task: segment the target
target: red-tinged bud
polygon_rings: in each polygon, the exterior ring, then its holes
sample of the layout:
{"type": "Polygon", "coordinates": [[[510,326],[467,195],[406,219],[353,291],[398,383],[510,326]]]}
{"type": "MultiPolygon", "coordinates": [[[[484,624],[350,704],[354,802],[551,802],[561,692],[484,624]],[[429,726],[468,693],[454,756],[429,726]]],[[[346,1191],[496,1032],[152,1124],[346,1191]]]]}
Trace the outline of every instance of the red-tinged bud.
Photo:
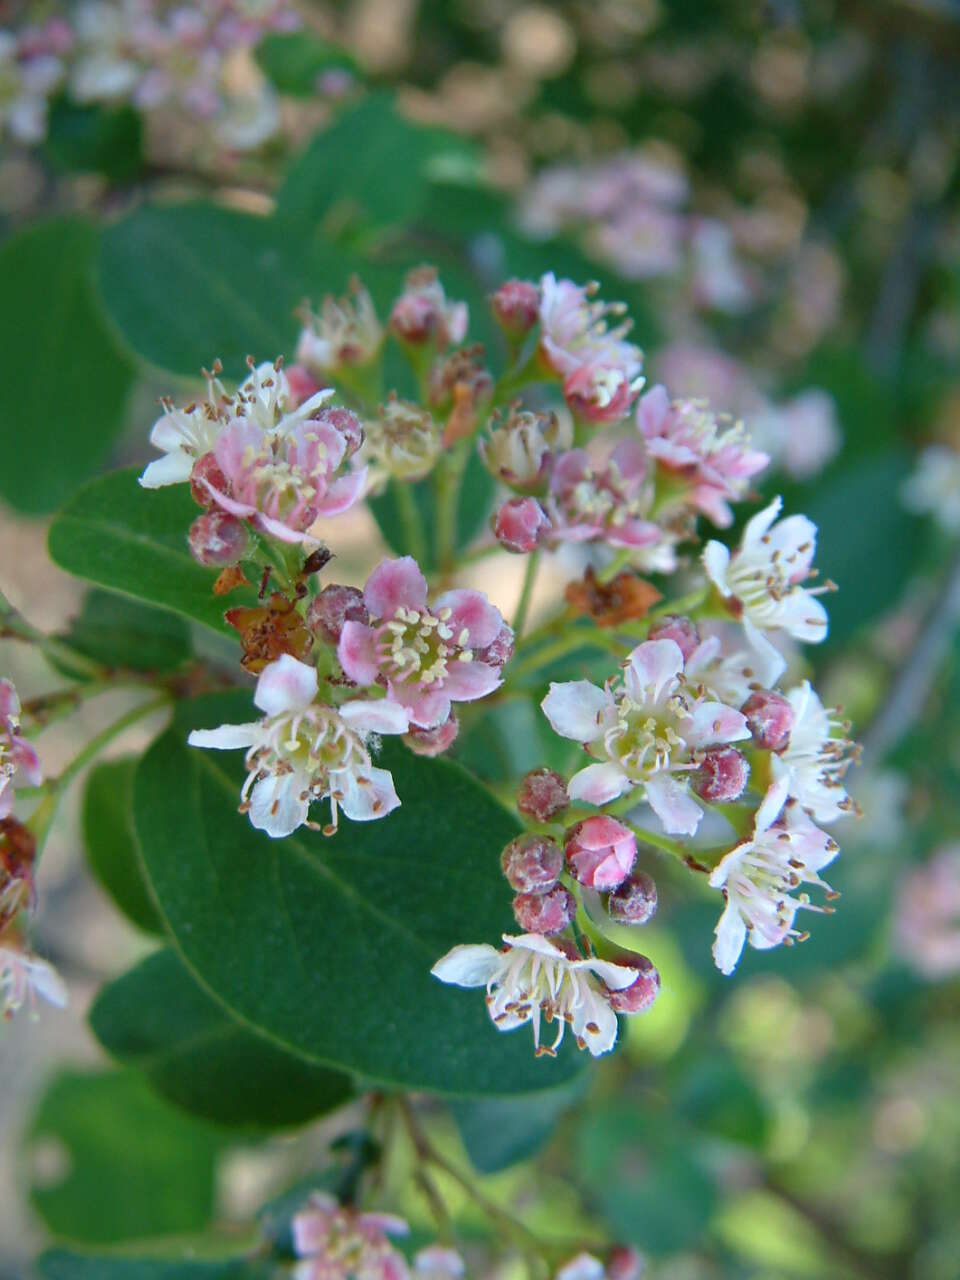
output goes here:
{"type": "Polygon", "coordinates": [[[355,587],[339,584],[329,584],[310,603],[305,619],[307,629],[332,645],[338,644],[345,622],[350,621],[368,625],[370,620],[362,592],[355,587]]]}
{"type": "Polygon", "coordinates": [[[698,768],[691,776],[693,790],[704,800],[710,802],[727,802],[736,800],[744,792],[749,774],[749,766],[743,754],[731,745],[707,749],[698,768]]]}
{"type": "Polygon", "coordinates": [[[539,314],[540,292],[537,285],[529,281],[513,279],[506,282],[497,289],[490,298],[491,309],[498,324],[509,337],[519,338],[526,334],[537,322],[539,314]]]}
{"type": "Polygon", "coordinates": [[[393,305],[388,326],[403,341],[416,346],[432,340],[439,349],[462,342],[466,332],[468,319],[466,303],[448,301],[434,268],[424,267],[408,273],[403,292],[393,305]]]}
{"type": "Polygon", "coordinates": [[[508,624],[504,623],[494,640],[487,647],[475,651],[474,658],[491,666],[498,667],[504,666],[514,654],[514,631],[508,624]]]}
{"type": "Polygon", "coordinates": [[[448,719],[440,725],[428,730],[412,724],[403,739],[404,743],[417,755],[432,757],[446,752],[456,739],[459,731],[459,722],[452,709],[448,719]]]}
{"type": "Polygon", "coordinates": [[[556,884],[563,869],[564,861],[563,851],[557,843],[545,836],[534,834],[525,834],[514,839],[504,849],[501,856],[501,867],[510,887],[522,894],[543,893],[551,889],[556,884]]]}
{"type": "Polygon", "coordinates": [[[285,366],[283,371],[286,377],[289,386],[294,408],[298,407],[321,389],[321,385],[304,365],[296,363],[285,366]]]}
{"type": "Polygon", "coordinates": [[[358,416],[350,410],[344,407],[322,408],[316,416],[317,421],[328,424],[341,434],[346,444],[346,456],[350,456],[359,450],[364,442],[365,435],[362,423],[358,416]]]}
{"type": "Polygon", "coordinates": [[[647,873],[640,871],[631,875],[609,896],[607,907],[610,917],[619,924],[632,925],[641,925],[650,920],[656,912],[658,901],[658,895],[655,882],[647,873]]]}
{"type": "Polygon", "coordinates": [[[189,549],[194,559],[202,565],[210,567],[223,567],[235,565],[247,554],[249,539],[248,531],[243,521],[226,512],[216,510],[197,517],[191,525],[188,534],[189,549]]]}
{"type": "Polygon", "coordinates": [[[645,1267],[644,1259],[636,1249],[627,1245],[616,1245],[608,1252],[605,1268],[605,1273],[607,1280],[639,1280],[645,1267]]]}
{"type": "Polygon", "coordinates": [[[648,640],[672,640],[680,647],[685,663],[702,640],[697,627],[690,618],[683,615],[667,615],[656,620],[648,633],[648,640]]]}
{"type": "Polygon", "coordinates": [[[546,935],[562,932],[574,918],[577,906],[575,896],[562,884],[558,884],[544,893],[518,893],[513,900],[514,915],[518,925],[524,932],[546,935]]]}
{"type": "Polygon", "coordinates": [[[224,494],[228,492],[228,483],[212,452],[208,452],[197,459],[193,466],[190,477],[190,487],[191,495],[196,503],[205,509],[213,509],[215,502],[207,483],[219,492],[224,494]]]}
{"type": "Polygon", "coordinates": [[[795,714],[788,700],[779,693],[761,690],[752,694],[743,705],[742,712],[746,719],[756,745],[763,750],[779,751],[787,745],[794,724],[795,714]]]}
{"type": "Polygon", "coordinates": [[[565,811],[570,806],[565,779],[558,773],[545,767],[528,772],[522,779],[517,794],[517,808],[520,813],[538,822],[546,823],[565,811]]]}
{"type": "Polygon", "coordinates": [[[35,908],[36,899],[33,871],[36,855],[36,840],[30,829],[11,816],[0,819],[0,932],[23,910],[35,908]]]}
{"type": "Polygon", "coordinates": [[[632,382],[623,370],[613,367],[586,364],[580,366],[567,376],[563,384],[563,395],[572,412],[582,420],[599,425],[620,422],[629,412],[640,385],[632,382]]]}
{"type": "Polygon", "coordinates": [[[566,861],[571,872],[581,884],[603,891],[617,888],[631,872],[637,856],[636,839],[630,829],[611,817],[599,815],[578,823],[567,832],[565,846],[566,861]]]}
{"type": "Polygon", "coordinates": [[[519,554],[529,553],[536,549],[551,526],[551,522],[537,499],[529,496],[510,498],[503,503],[493,518],[492,523],[493,532],[504,549],[519,554]]]}
{"type": "Polygon", "coordinates": [[[660,990],[660,974],[648,957],[636,954],[627,953],[617,959],[618,963],[626,964],[639,971],[638,976],[630,986],[624,989],[610,992],[608,998],[611,1007],[618,1013],[629,1015],[646,1011],[652,1006],[660,990]]]}

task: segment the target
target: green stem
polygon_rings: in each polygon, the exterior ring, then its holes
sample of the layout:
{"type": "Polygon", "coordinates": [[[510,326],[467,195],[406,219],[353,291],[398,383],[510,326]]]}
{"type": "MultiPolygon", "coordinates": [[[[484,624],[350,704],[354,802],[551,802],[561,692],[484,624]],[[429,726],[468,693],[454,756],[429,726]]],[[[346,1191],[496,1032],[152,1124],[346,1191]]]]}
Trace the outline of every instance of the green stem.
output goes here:
{"type": "Polygon", "coordinates": [[[466,442],[462,442],[442,457],[434,478],[437,507],[436,514],[436,555],[437,565],[443,573],[451,573],[456,556],[457,520],[461,484],[468,456],[464,446],[466,442]]]}
{"type": "Polygon", "coordinates": [[[610,583],[619,573],[629,565],[633,556],[633,550],[629,548],[621,548],[607,565],[595,572],[595,581],[602,584],[610,583]]]}
{"type": "Polygon", "coordinates": [[[106,680],[84,683],[30,699],[22,704],[22,716],[30,718],[34,722],[21,731],[25,737],[31,738],[41,733],[51,725],[69,716],[85,702],[101,695],[125,688],[144,688],[148,682],[131,680],[119,681],[106,680]]]}
{"type": "Polygon", "coordinates": [[[57,637],[47,635],[31,625],[22,616],[12,611],[0,616],[0,639],[9,638],[32,644],[49,660],[54,663],[58,661],[72,670],[95,679],[102,679],[110,672],[108,667],[82,654],[57,637]]]}
{"type": "Polygon", "coordinates": [[[710,594],[710,588],[708,584],[701,584],[698,588],[674,600],[666,601],[648,614],[650,619],[669,614],[689,614],[705,602],[710,594]]]}
{"type": "Polygon", "coordinates": [[[585,645],[590,643],[593,637],[591,632],[586,632],[580,627],[569,631],[551,644],[544,645],[533,654],[525,657],[519,661],[515,659],[507,667],[508,678],[511,682],[538,670],[560,657],[585,645]]]}
{"type": "Polygon", "coordinates": [[[425,534],[421,514],[417,505],[411,483],[395,479],[393,486],[398,508],[410,553],[417,562],[421,564],[426,560],[427,548],[425,534]]]}
{"type": "Polygon", "coordinates": [[[521,637],[528,617],[535,582],[540,563],[540,550],[534,550],[527,557],[523,582],[519,600],[513,622],[514,635],[517,640],[521,637]]]}

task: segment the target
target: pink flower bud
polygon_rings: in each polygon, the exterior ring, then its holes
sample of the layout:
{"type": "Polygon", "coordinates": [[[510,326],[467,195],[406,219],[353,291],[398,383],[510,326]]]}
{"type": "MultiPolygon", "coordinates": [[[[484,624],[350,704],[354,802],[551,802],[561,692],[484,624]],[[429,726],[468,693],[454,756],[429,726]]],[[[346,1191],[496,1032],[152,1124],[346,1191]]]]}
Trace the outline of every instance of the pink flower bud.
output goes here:
{"type": "Polygon", "coordinates": [[[191,495],[197,504],[206,509],[212,509],[216,504],[204,480],[221,493],[229,492],[228,483],[212,452],[208,452],[200,457],[194,462],[189,480],[191,495]]]}
{"type": "Polygon", "coordinates": [[[547,768],[541,768],[527,773],[521,781],[517,795],[517,808],[520,813],[539,822],[548,822],[568,808],[569,802],[565,780],[559,773],[547,768]]]}
{"type": "Polygon", "coordinates": [[[202,565],[210,567],[224,567],[237,564],[246,554],[249,540],[246,526],[239,518],[222,511],[210,511],[196,518],[191,525],[188,534],[189,549],[194,559],[202,565]]]}
{"type": "Polygon", "coordinates": [[[788,744],[795,718],[794,711],[787,699],[777,692],[760,690],[752,694],[743,705],[742,712],[746,719],[756,745],[761,749],[779,751],[788,744]]]}
{"type": "Polygon", "coordinates": [[[287,365],[284,369],[293,402],[293,407],[298,407],[321,389],[321,385],[303,364],[296,363],[287,365]]]}
{"type": "Polygon", "coordinates": [[[701,638],[695,623],[689,618],[683,615],[667,615],[657,619],[651,627],[647,638],[651,640],[671,639],[680,647],[685,663],[700,642],[701,638]]]}
{"type": "Polygon", "coordinates": [[[511,337],[520,337],[527,333],[538,320],[540,300],[540,292],[538,286],[532,282],[514,279],[506,282],[497,289],[491,297],[490,302],[495,319],[506,334],[511,337]]]}
{"type": "Polygon", "coordinates": [[[551,889],[556,884],[563,869],[564,859],[562,850],[556,842],[545,836],[531,833],[517,837],[504,848],[501,857],[501,865],[503,873],[511,887],[521,893],[543,893],[551,889]]]}
{"type": "Polygon", "coordinates": [[[648,1010],[652,1005],[660,990],[660,974],[649,958],[638,954],[626,953],[617,961],[639,970],[638,976],[630,986],[621,990],[609,992],[608,999],[610,1005],[618,1013],[630,1015],[648,1010]]]}
{"type": "Polygon", "coordinates": [[[563,884],[556,884],[553,888],[543,893],[520,893],[515,896],[513,903],[514,916],[521,929],[525,932],[547,935],[561,932],[574,919],[577,904],[574,896],[563,884]]]}
{"type": "Polygon", "coordinates": [[[645,1266],[643,1257],[634,1247],[626,1245],[616,1245],[608,1252],[605,1269],[606,1280],[639,1280],[645,1266]]]}
{"type": "Polygon", "coordinates": [[[330,584],[321,591],[310,604],[305,619],[306,625],[309,630],[332,645],[338,644],[345,622],[350,621],[368,625],[370,620],[362,592],[355,587],[338,584],[330,584]]]}
{"type": "Polygon", "coordinates": [[[567,832],[565,850],[567,864],[575,878],[582,884],[600,890],[611,890],[617,888],[631,872],[637,855],[636,839],[628,828],[613,818],[600,815],[579,822],[567,832]]]}
{"type": "Polygon", "coordinates": [[[490,666],[501,667],[513,656],[514,648],[514,636],[513,629],[505,622],[491,644],[474,652],[474,659],[490,666]]]}
{"type": "Polygon", "coordinates": [[[537,499],[529,497],[512,497],[502,504],[492,521],[493,532],[502,546],[509,551],[521,554],[533,551],[538,545],[551,526],[550,521],[537,499]]]}
{"type": "Polygon", "coordinates": [[[614,367],[584,364],[576,368],[565,379],[563,385],[563,395],[572,412],[579,418],[594,424],[608,424],[620,421],[628,414],[637,389],[624,371],[614,367]]]}
{"type": "Polygon", "coordinates": [[[607,904],[608,913],[614,921],[621,924],[638,925],[646,923],[656,912],[658,901],[656,884],[647,873],[640,871],[629,876],[609,897],[607,904]]]}
{"type": "Polygon", "coordinates": [[[438,322],[438,313],[433,300],[426,296],[414,293],[401,295],[394,304],[389,320],[389,327],[400,339],[413,344],[421,344],[429,340],[438,322]]]}
{"type": "Polygon", "coordinates": [[[459,731],[459,722],[452,708],[448,719],[440,725],[429,729],[425,729],[415,725],[411,725],[407,734],[403,738],[404,743],[417,755],[431,757],[439,755],[448,750],[455,740],[459,731]]]}
{"type": "Polygon", "coordinates": [[[316,416],[318,421],[328,424],[340,433],[346,443],[346,453],[348,457],[355,453],[364,443],[365,433],[361,422],[358,416],[350,410],[344,407],[329,407],[321,410],[316,416]]]}
{"type": "Polygon", "coordinates": [[[722,746],[706,750],[698,769],[691,776],[693,790],[703,799],[709,802],[726,802],[736,800],[744,791],[749,774],[749,767],[744,755],[733,746],[722,746]]]}

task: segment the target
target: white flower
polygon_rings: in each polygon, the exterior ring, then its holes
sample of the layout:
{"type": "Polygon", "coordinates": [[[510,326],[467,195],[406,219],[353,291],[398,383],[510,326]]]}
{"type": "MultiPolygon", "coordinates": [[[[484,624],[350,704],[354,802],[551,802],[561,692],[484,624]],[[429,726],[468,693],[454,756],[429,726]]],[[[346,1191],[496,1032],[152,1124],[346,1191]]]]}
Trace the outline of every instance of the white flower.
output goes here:
{"type": "Polygon", "coordinates": [[[456,946],[436,963],[430,972],[443,982],[464,987],[486,987],[489,1016],[500,1031],[507,1031],[532,1021],[536,1054],[554,1055],[563,1038],[565,1026],[569,1023],[580,1048],[587,1048],[594,1057],[613,1049],[617,1035],[617,1016],[609,1002],[608,993],[629,987],[638,977],[639,970],[596,958],[571,958],[549,939],[535,933],[516,936],[503,935],[504,948],[500,951],[488,944],[456,946]],[[540,1020],[559,1019],[559,1031],[552,1046],[540,1045],[540,1020]]]}
{"type": "Polygon", "coordinates": [[[782,786],[785,795],[794,798],[817,822],[828,823],[856,809],[840,782],[851,762],[850,751],[852,744],[844,737],[835,735],[834,730],[842,728],[841,723],[833,719],[807,680],[785,694],[794,712],[794,721],[786,747],[771,756],[772,777],[782,786]]]}
{"type": "Polygon", "coordinates": [[[308,310],[303,314],[304,326],[299,336],[296,354],[298,359],[311,370],[324,373],[338,369],[345,365],[363,365],[374,359],[383,343],[383,336],[370,293],[355,276],[349,283],[349,296],[338,299],[329,294],[324,300],[317,315],[308,310]]]}
{"type": "Polygon", "coordinates": [[[295,408],[290,385],[280,360],[256,364],[251,356],[247,362],[250,373],[233,397],[223,400],[222,416],[227,419],[244,418],[267,432],[275,432],[279,435],[289,435],[302,423],[308,420],[335,394],[332,388],[320,389],[295,408]]]}
{"type": "Polygon", "coordinates": [[[317,670],[286,654],[262,670],[253,701],[266,716],[257,722],[190,732],[189,745],[219,749],[247,748],[246,765],[249,772],[241,793],[241,811],[248,812],[253,825],[276,838],[287,836],[301,825],[314,826],[307,817],[310,803],[329,797],[332,819],[324,834],[336,831],[338,806],[353,821],[366,821],[384,817],[400,804],[389,771],[372,766],[369,747],[371,734],[403,734],[410,728],[407,710],[388,700],[347,702],[336,708],[314,701],[318,690],[317,670]]]}
{"type": "Polygon", "coordinates": [[[741,707],[751,693],[759,689],[772,689],[785,669],[786,661],[782,653],[759,632],[753,629],[747,646],[724,654],[724,641],[718,634],[710,635],[701,641],[685,661],[684,674],[689,683],[702,686],[719,701],[736,708],[741,707]]]}
{"type": "Polygon", "coordinates": [[[724,704],[705,697],[685,679],[683,654],[673,639],[646,641],[635,648],[624,663],[622,683],[601,689],[586,681],[552,683],[542,707],[556,733],[582,743],[590,754],[604,761],[579,770],[567,787],[570,798],[601,806],[642,784],[648,801],[667,833],[693,835],[703,814],[687,788],[685,774],[694,768],[693,751],[751,737],[743,714],[724,704]]]}
{"type": "Polygon", "coordinates": [[[820,878],[819,872],[833,861],[840,848],[833,839],[813,824],[797,805],[789,804],[779,813],[783,793],[774,785],[756,813],[754,835],[727,853],[709,877],[710,886],[723,889],[726,906],[715,931],[714,958],[719,971],[729,975],[737,965],[745,940],[755,949],[768,949],[794,939],[803,940],[807,935],[794,930],[794,917],[800,908],[829,912],[830,908],[813,906],[806,893],[790,896],[803,883],[821,886],[832,896],[829,886],[820,878]]]}
{"type": "Polygon", "coordinates": [[[38,995],[57,1008],[64,1008],[68,1001],[68,991],[62,979],[51,965],[15,947],[5,945],[0,947],[0,1010],[5,1018],[10,1018],[27,1002],[32,1012],[34,1011],[38,995]]]}
{"type": "Polygon", "coordinates": [[[933,516],[947,533],[956,534],[960,531],[960,453],[944,445],[932,445],[921,451],[915,470],[902,487],[902,497],[905,505],[912,511],[933,516]]]}
{"type": "Polygon", "coordinates": [[[811,591],[799,585],[810,577],[816,542],[816,526],[803,515],[792,516],[774,523],[782,505],[782,498],[776,497],[767,507],[752,518],[745,527],[740,547],[732,553],[721,543],[711,540],[705,547],[702,558],[708,577],[742,620],[748,635],[755,644],[756,629],[783,629],[799,640],[817,644],[826,638],[828,624],[826,611],[815,595],[831,588],[831,583],[811,591]]]}
{"type": "Polygon", "coordinates": [[[602,1280],[605,1275],[605,1268],[603,1263],[592,1254],[585,1252],[581,1252],[563,1265],[556,1273],[554,1280],[602,1280]]]}

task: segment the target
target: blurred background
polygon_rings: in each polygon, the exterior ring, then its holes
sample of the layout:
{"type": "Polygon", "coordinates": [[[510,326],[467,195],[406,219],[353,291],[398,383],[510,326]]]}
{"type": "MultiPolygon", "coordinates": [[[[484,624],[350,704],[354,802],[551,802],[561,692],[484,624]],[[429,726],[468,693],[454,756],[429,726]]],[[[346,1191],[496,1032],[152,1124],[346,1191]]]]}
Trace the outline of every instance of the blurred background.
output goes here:
{"type": "MultiPolygon", "coordinates": [[[[665,977],[661,998],[582,1097],[529,1133],[505,1112],[436,1113],[448,1149],[489,1176],[489,1189],[548,1230],[558,1219],[637,1244],[654,1280],[955,1279],[960,1275],[960,103],[960,4],[953,0],[595,0],[543,5],[506,0],[363,0],[299,6],[304,28],[242,51],[229,67],[231,93],[277,106],[269,134],[247,150],[210,136],[190,113],[78,108],[65,94],[53,100],[45,139],[29,147],[7,134],[0,143],[0,229],[9,238],[52,216],[81,214],[107,231],[83,285],[101,314],[112,424],[47,401],[54,441],[26,428],[38,391],[19,382],[20,318],[8,292],[0,327],[4,390],[0,588],[38,626],[63,629],[85,607],[81,586],[51,565],[44,550],[47,517],[79,480],[115,464],[144,461],[157,396],[197,363],[164,358],[163,338],[120,323],[144,303],[127,234],[145,205],[197,200],[268,219],[308,208],[311,234],[386,269],[430,259],[479,315],[485,293],[503,274],[565,273],[627,303],[651,378],[740,417],[775,461],[763,488],[819,524],[821,572],[837,581],[828,643],[793,664],[851,719],[865,755],[851,785],[865,816],[842,829],[836,915],[812,918],[810,942],[764,955],[749,951],[732,981],[710,965],[714,898],[658,863],[661,907],[644,947],[665,977]]],[[[94,989],[152,944],[114,912],[85,859],[81,793],[73,794],[42,863],[37,946],[63,969],[74,998],[66,1015],[19,1020],[0,1031],[0,1276],[20,1276],[29,1254],[52,1235],[97,1240],[96,1209],[78,1201],[78,1184],[102,1178],[103,1199],[130,1174],[130,1155],[96,1148],[98,1089],[103,1057],[83,1019],[94,989]]],[[[161,1179],[167,1158],[190,1158],[194,1209],[170,1219],[183,1231],[205,1220],[242,1222],[262,1199],[311,1166],[327,1133],[250,1142],[201,1139],[189,1127],[145,1161],[161,1179]]],[[[482,721],[459,749],[470,765],[497,783],[541,762],[546,746],[534,715],[523,712],[504,729],[482,721]]],[[[383,546],[368,512],[348,516],[337,567],[357,582],[383,546]]],[[[21,647],[0,641],[0,669],[33,695],[55,686],[57,677],[21,647]]],[[[102,722],[85,709],[82,721],[44,735],[50,772],[102,722]]],[[[501,559],[474,579],[505,606],[519,589],[519,568],[501,559]]],[[[69,336],[52,335],[49,362],[87,359],[83,311],[69,336]]],[[[215,269],[229,251],[227,222],[198,228],[196,248],[215,269]]],[[[4,30],[69,8],[4,2],[4,30]]],[[[283,316],[322,280],[287,280],[269,305],[283,316]]],[[[562,562],[538,606],[572,574],[562,562]]],[[[410,1190],[409,1216],[426,1221],[424,1203],[410,1190]]]]}

